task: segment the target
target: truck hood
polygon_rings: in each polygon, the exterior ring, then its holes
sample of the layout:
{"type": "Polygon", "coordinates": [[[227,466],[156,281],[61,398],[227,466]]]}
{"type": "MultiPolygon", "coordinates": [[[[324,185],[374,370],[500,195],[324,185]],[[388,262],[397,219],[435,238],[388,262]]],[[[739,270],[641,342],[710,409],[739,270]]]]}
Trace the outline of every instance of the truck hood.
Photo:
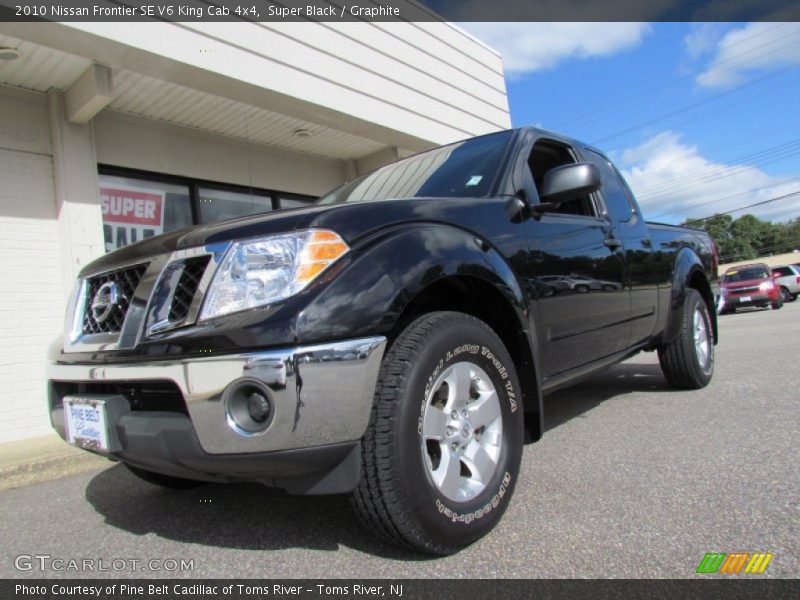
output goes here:
{"type": "Polygon", "coordinates": [[[84,268],[81,275],[112,270],[121,265],[128,265],[177,250],[211,244],[278,234],[309,228],[322,228],[334,230],[351,246],[360,238],[377,229],[408,221],[451,221],[454,212],[468,210],[473,204],[486,200],[459,198],[457,202],[450,198],[413,198],[367,202],[308,206],[245,217],[213,224],[183,229],[147,239],[111,252],[97,259],[84,268]]]}
{"type": "Polygon", "coordinates": [[[315,207],[303,207],[303,208],[240,218],[210,225],[196,226],[174,231],[137,242],[108,253],[87,265],[81,274],[102,272],[113,269],[120,265],[133,263],[146,260],[158,255],[166,254],[182,249],[207,245],[206,244],[293,231],[297,227],[297,223],[308,214],[321,210],[315,207]]]}

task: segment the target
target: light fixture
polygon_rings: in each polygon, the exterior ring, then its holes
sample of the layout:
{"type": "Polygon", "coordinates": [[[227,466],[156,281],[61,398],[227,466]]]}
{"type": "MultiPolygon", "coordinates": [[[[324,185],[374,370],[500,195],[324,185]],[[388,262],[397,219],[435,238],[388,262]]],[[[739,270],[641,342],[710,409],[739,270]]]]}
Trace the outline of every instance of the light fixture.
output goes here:
{"type": "Polygon", "coordinates": [[[308,129],[304,129],[300,128],[293,131],[293,135],[296,137],[301,138],[307,138],[314,134],[313,133],[312,131],[308,129]]]}
{"type": "Polygon", "coordinates": [[[16,60],[21,56],[21,52],[17,48],[4,47],[0,47],[0,60],[9,61],[16,60]]]}

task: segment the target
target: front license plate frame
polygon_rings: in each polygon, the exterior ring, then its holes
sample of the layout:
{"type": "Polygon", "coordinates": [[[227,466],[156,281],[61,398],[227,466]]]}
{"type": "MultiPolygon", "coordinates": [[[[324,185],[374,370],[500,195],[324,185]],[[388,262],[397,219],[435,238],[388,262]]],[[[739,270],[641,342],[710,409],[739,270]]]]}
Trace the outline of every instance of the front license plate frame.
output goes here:
{"type": "Polygon", "coordinates": [[[120,395],[103,395],[79,394],[63,397],[64,421],[66,439],[68,443],[87,450],[100,453],[108,453],[120,450],[121,446],[116,433],[116,423],[122,415],[130,411],[130,406],[126,398],[120,395]]]}

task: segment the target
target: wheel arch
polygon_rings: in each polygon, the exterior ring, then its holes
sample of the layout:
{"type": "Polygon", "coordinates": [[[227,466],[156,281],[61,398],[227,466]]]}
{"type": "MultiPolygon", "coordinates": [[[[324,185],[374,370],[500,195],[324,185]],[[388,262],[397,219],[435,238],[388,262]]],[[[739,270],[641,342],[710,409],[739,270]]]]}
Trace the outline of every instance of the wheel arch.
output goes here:
{"type": "Polygon", "coordinates": [[[540,390],[530,338],[520,328],[519,323],[514,316],[513,308],[493,284],[480,278],[471,276],[450,276],[438,280],[424,287],[405,307],[389,336],[389,344],[415,319],[428,313],[445,310],[465,313],[482,320],[496,333],[510,354],[520,381],[523,407],[526,418],[526,426],[534,439],[540,439],[543,429],[543,420],[540,390]]]}
{"type": "Polygon", "coordinates": [[[677,253],[673,274],[671,298],[667,321],[661,343],[668,343],[674,340],[679,334],[682,316],[681,310],[686,299],[688,289],[694,289],[702,296],[707,308],[711,319],[715,345],[719,340],[717,313],[715,307],[714,294],[700,258],[694,250],[687,248],[683,248],[677,253]]]}
{"type": "Polygon", "coordinates": [[[526,425],[533,439],[539,439],[543,432],[543,414],[541,389],[536,352],[536,336],[530,325],[529,307],[524,293],[512,269],[497,249],[484,240],[457,228],[448,226],[416,227],[402,232],[393,239],[370,252],[370,256],[392,277],[400,291],[390,311],[392,322],[388,336],[390,344],[411,321],[424,314],[442,310],[463,312],[485,321],[500,338],[511,356],[520,381],[522,402],[526,417],[526,425]]]}

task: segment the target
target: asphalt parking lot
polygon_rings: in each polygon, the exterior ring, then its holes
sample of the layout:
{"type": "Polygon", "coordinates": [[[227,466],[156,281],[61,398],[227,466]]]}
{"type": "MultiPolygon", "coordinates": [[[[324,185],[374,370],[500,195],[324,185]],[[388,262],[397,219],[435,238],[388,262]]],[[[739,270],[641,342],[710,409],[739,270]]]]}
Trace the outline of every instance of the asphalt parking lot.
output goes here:
{"type": "MultiPolygon", "coordinates": [[[[692,577],[705,552],[763,551],[775,554],[763,577],[798,577],[800,571],[800,470],[797,447],[800,435],[800,300],[777,311],[748,311],[719,318],[722,335],[714,380],[706,390],[686,393],[667,389],[654,354],[641,354],[619,366],[546,400],[548,431],[542,440],[525,448],[521,476],[513,502],[498,528],[483,540],[455,556],[438,559],[419,558],[382,545],[360,529],[344,497],[293,497],[255,485],[212,485],[185,492],[165,491],[137,480],[119,465],[0,493],[1,577],[58,577],[59,572],[17,571],[13,559],[19,554],[44,554],[67,559],[192,559],[195,569],[184,573],[112,571],[100,575],[114,576],[415,578],[420,577],[692,577]]],[[[67,574],[92,577],[99,573],[67,574]]]]}

